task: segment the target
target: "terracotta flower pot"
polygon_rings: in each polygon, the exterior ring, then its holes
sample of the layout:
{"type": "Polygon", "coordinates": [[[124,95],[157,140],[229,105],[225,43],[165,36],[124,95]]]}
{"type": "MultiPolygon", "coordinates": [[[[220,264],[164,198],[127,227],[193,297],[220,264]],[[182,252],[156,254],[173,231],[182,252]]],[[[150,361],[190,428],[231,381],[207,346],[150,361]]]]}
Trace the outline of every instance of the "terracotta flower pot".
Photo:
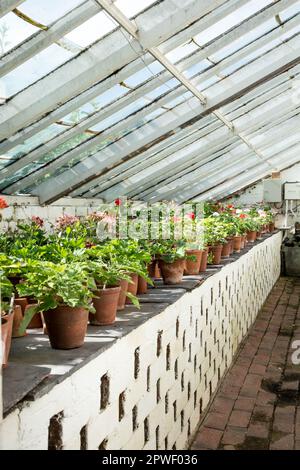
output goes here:
{"type": "Polygon", "coordinates": [[[262,232],[261,231],[257,231],[257,238],[259,241],[262,237],[262,232]]]}
{"type": "Polygon", "coordinates": [[[231,242],[229,239],[227,242],[223,244],[222,252],[221,256],[224,258],[228,258],[230,256],[231,252],[231,242]]]}
{"type": "Polygon", "coordinates": [[[221,244],[217,244],[219,245],[215,245],[211,246],[210,251],[212,254],[213,255],[212,262],[213,265],[217,265],[220,264],[221,260],[223,245],[221,244]]]}
{"type": "Polygon", "coordinates": [[[123,279],[123,280],[120,281],[120,291],[119,295],[118,304],[117,310],[122,310],[125,308],[126,294],[127,296],[128,286],[128,281],[123,279]]]}
{"type": "Polygon", "coordinates": [[[274,232],[275,228],[275,222],[274,224],[273,222],[269,224],[269,231],[270,233],[274,232]]]}
{"type": "Polygon", "coordinates": [[[161,271],[159,267],[159,263],[157,261],[155,269],[155,275],[154,277],[158,279],[162,277],[161,271]]]}
{"type": "MultiPolygon", "coordinates": [[[[30,322],[27,327],[29,329],[36,329],[43,328],[43,324],[42,320],[41,315],[40,313],[36,313],[32,318],[30,322]]],[[[34,306],[36,304],[28,304],[25,306],[25,310],[24,314],[26,313],[27,309],[28,309],[34,306]]]]}
{"type": "Polygon", "coordinates": [[[186,255],[191,256],[195,259],[188,259],[187,257],[186,261],[185,274],[190,275],[195,275],[199,273],[202,257],[202,255],[203,251],[201,250],[191,249],[193,250],[186,250],[186,255]]]}
{"type": "Polygon", "coordinates": [[[43,312],[43,316],[45,321],[51,346],[54,349],[72,349],[81,347],[83,344],[87,328],[88,316],[88,311],[83,308],[70,307],[65,305],[43,312]]]}
{"type": "Polygon", "coordinates": [[[22,310],[20,305],[15,305],[14,308],[14,314],[12,332],[12,338],[22,337],[26,335],[26,332],[22,333],[19,332],[20,326],[23,319],[23,317],[22,310]]]}
{"type": "Polygon", "coordinates": [[[22,297],[20,298],[15,298],[15,302],[14,300],[15,305],[19,305],[21,307],[22,313],[24,316],[26,306],[28,305],[28,301],[26,297],[22,297]]]}
{"type": "Polygon", "coordinates": [[[183,258],[184,259],[179,259],[171,263],[168,263],[162,260],[159,260],[159,266],[162,276],[164,284],[168,285],[177,284],[181,283],[182,281],[183,276],[185,267],[185,259],[183,258]]]}
{"type": "Polygon", "coordinates": [[[249,243],[251,243],[255,242],[255,241],[257,237],[257,232],[255,231],[248,231],[247,234],[247,239],[249,243]]]}
{"type": "Polygon", "coordinates": [[[207,249],[203,250],[200,266],[199,272],[205,272],[207,268],[208,251],[208,249],[207,249]]]}
{"type": "Polygon", "coordinates": [[[241,239],[241,249],[244,249],[245,247],[245,236],[242,236],[241,239]]]}
{"type": "Polygon", "coordinates": [[[89,320],[92,325],[110,325],[114,323],[116,318],[116,315],[121,287],[117,286],[118,287],[110,287],[103,289],[99,289],[94,293],[98,297],[93,298],[93,303],[96,313],[89,313],[89,320]]]}
{"type": "Polygon", "coordinates": [[[241,251],[242,237],[240,236],[235,236],[233,239],[233,247],[235,252],[239,252],[241,251]]]}
{"type": "Polygon", "coordinates": [[[2,367],[6,367],[8,362],[8,360],[11,344],[12,332],[14,313],[11,313],[11,314],[1,317],[1,330],[2,352],[2,367]]]}
{"type": "Polygon", "coordinates": [[[232,254],[234,250],[233,249],[233,237],[228,237],[228,241],[230,245],[230,255],[232,254]]]}
{"type": "MultiPolygon", "coordinates": [[[[138,285],[138,274],[130,274],[130,275],[132,282],[129,282],[128,285],[128,292],[135,296],[137,295],[138,285]]],[[[126,304],[132,304],[132,303],[129,297],[126,297],[126,304]]]]}
{"type": "Polygon", "coordinates": [[[149,277],[154,278],[155,278],[156,271],[157,261],[156,259],[153,259],[150,264],[149,263],[147,270],[148,268],[148,271],[149,277]]]}
{"type": "Polygon", "coordinates": [[[148,287],[147,282],[142,276],[138,276],[138,285],[137,294],[139,295],[148,293],[147,292],[148,287]]]}

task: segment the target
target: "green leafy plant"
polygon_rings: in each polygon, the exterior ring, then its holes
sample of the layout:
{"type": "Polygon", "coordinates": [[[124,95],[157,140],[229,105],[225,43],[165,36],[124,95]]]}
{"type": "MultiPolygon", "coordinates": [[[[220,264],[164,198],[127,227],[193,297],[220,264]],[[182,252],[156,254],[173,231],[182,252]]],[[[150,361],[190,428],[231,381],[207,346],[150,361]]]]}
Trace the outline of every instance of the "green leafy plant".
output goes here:
{"type": "Polygon", "coordinates": [[[93,276],[90,274],[86,263],[57,264],[50,262],[39,262],[28,272],[24,275],[25,282],[17,286],[18,293],[22,296],[28,296],[36,299],[37,304],[26,310],[24,318],[22,322],[20,331],[24,332],[27,326],[35,313],[50,310],[62,305],[66,305],[72,307],[81,307],[93,312],[92,300],[96,286],[93,276]]]}

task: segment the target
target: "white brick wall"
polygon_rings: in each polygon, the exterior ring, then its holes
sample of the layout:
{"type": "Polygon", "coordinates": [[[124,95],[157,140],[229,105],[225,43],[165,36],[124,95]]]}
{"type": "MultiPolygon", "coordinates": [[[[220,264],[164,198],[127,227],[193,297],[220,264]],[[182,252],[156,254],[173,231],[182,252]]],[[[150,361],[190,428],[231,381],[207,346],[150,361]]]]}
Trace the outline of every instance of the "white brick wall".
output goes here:
{"type": "Polygon", "coordinates": [[[280,273],[280,254],[281,234],[276,234],[255,247],[235,262],[226,266],[218,273],[209,278],[199,287],[183,296],[173,304],[115,343],[108,349],[55,387],[47,394],[8,415],[0,425],[0,449],[48,449],[48,430],[50,419],[62,411],[61,432],[62,448],[67,449],[80,449],[80,432],[86,425],[87,449],[98,449],[103,442],[107,449],[185,449],[200,420],[200,401],[203,412],[226,369],[230,364],[239,344],[249,329],[280,273]],[[100,389],[101,378],[106,374],[109,378],[109,401],[105,409],[100,409],[101,396],[100,389]],[[119,422],[119,399],[122,392],[125,396],[123,417],[119,422]],[[139,371],[135,379],[135,352],[139,347],[139,371]],[[161,331],[161,353],[157,357],[157,338],[161,331]],[[133,409],[137,410],[135,431],[133,429],[133,409]],[[167,352],[168,344],[170,349],[169,369],[167,365],[167,352]],[[145,421],[149,427],[147,439],[145,443],[145,421]],[[147,391],[147,371],[150,366],[150,379],[147,391]],[[175,380],[175,361],[178,366],[178,376],[175,380]],[[159,397],[157,394],[159,380],[159,397]],[[176,420],[174,408],[176,404],[176,420]]]}
{"type": "Polygon", "coordinates": [[[94,211],[98,208],[102,201],[101,199],[67,198],[62,198],[51,205],[45,206],[40,205],[37,197],[9,196],[4,195],[4,197],[8,203],[9,207],[1,211],[2,216],[2,220],[0,220],[0,230],[14,229],[18,221],[27,221],[34,215],[43,218],[46,222],[47,229],[50,225],[49,223],[54,223],[58,217],[64,214],[79,216],[84,216],[94,211]]]}

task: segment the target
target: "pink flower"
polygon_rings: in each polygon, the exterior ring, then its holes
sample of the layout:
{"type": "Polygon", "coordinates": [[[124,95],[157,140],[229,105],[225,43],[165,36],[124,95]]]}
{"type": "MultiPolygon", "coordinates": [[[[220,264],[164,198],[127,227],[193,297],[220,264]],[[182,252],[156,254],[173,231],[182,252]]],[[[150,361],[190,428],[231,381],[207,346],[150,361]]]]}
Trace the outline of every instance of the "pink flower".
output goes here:
{"type": "Polygon", "coordinates": [[[92,220],[96,222],[96,221],[100,221],[107,215],[105,214],[107,213],[98,211],[96,212],[91,213],[88,217],[88,219],[92,220]]]}
{"type": "Polygon", "coordinates": [[[186,214],[187,217],[192,220],[195,220],[195,215],[192,211],[191,213],[186,214]]]}
{"type": "Polygon", "coordinates": [[[79,222],[79,218],[71,215],[65,214],[61,216],[56,220],[56,225],[55,223],[56,228],[61,229],[71,226],[79,222]]]}
{"type": "Polygon", "coordinates": [[[43,227],[44,223],[44,220],[38,216],[32,216],[31,219],[31,221],[37,225],[37,226],[42,227],[43,227]]]}

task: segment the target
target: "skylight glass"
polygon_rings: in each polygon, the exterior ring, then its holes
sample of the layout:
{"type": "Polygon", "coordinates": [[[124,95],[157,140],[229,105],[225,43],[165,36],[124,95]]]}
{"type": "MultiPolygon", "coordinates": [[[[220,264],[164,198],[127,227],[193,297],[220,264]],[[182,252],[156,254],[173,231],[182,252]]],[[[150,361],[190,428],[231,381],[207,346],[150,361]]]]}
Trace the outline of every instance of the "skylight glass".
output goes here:
{"type": "Polygon", "coordinates": [[[65,15],[66,13],[75,8],[80,4],[83,3],[83,0],[53,0],[49,1],[45,0],[27,0],[20,5],[18,9],[23,13],[35,20],[43,24],[48,25],[55,21],[59,18],[65,15]]]}
{"type": "Polygon", "coordinates": [[[55,44],[53,44],[39,53],[0,79],[1,86],[4,97],[9,97],[15,94],[44,76],[60,65],[65,62],[73,56],[72,53],[55,44]]]}
{"type": "Polygon", "coordinates": [[[108,16],[106,12],[102,11],[95,15],[91,18],[80,25],[65,36],[68,39],[83,47],[86,47],[98,40],[104,36],[108,33],[117,28],[115,22],[108,16]]]}

